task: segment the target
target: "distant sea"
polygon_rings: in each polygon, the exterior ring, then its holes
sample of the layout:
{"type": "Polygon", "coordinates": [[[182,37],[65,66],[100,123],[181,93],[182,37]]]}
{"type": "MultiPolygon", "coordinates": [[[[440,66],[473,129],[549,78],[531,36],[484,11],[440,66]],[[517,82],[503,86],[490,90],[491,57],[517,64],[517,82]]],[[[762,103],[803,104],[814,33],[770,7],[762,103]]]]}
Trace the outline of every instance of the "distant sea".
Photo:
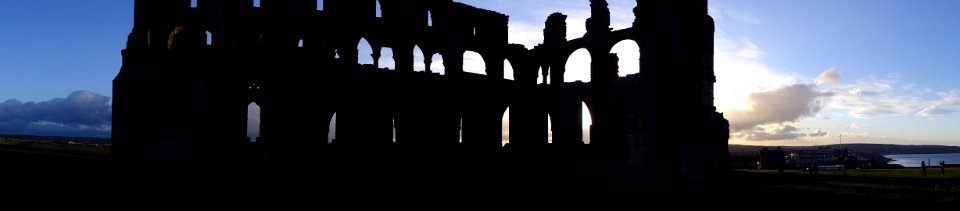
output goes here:
{"type": "MultiPolygon", "coordinates": [[[[899,164],[905,167],[920,167],[921,161],[926,162],[929,160],[935,166],[939,165],[939,161],[944,161],[948,164],[960,164],[960,153],[949,153],[947,154],[901,154],[885,155],[885,157],[892,159],[891,164],[899,164]]],[[[929,162],[927,165],[930,166],[929,162]]]]}

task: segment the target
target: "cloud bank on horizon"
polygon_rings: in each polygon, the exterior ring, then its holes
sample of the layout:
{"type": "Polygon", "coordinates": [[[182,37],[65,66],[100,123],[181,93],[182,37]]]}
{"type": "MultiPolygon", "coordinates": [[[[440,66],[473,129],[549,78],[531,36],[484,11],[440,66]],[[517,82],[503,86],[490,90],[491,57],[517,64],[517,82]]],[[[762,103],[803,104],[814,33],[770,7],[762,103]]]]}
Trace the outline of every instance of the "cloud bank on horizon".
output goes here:
{"type": "Polygon", "coordinates": [[[22,102],[16,99],[9,99],[0,104],[0,134],[29,135],[70,136],[95,137],[109,137],[112,126],[112,108],[110,102],[110,98],[99,94],[84,90],[80,90],[72,93],[65,98],[55,98],[50,100],[38,102],[22,102]]]}

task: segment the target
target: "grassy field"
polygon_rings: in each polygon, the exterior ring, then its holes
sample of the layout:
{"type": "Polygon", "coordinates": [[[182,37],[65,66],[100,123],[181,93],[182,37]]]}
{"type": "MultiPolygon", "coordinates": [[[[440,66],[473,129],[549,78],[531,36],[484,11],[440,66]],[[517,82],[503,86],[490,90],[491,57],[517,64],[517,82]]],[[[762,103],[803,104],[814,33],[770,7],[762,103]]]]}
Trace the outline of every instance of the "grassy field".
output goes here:
{"type": "MultiPolygon", "coordinates": [[[[921,168],[905,168],[903,169],[852,169],[840,171],[820,171],[818,175],[831,176],[856,177],[867,178],[888,178],[921,179],[960,179],[960,168],[946,168],[945,171],[946,174],[942,175],[939,168],[928,168],[927,176],[921,176],[921,168]]],[[[736,170],[746,172],[764,174],[776,174],[777,170],[736,170]]],[[[807,175],[808,172],[800,170],[785,170],[784,174],[800,174],[807,175]]]]}
{"type": "Polygon", "coordinates": [[[928,176],[921,176],[921,168],[907,168],[905,169],[852,169],[840,171],[820,171],[818,175],[811,175],[807,172],[796,170],[788,170],[779,175],[775,170],[735,170],[732,177],[750,184],[752,188],[765,192],[798,196],[828,196],[834,199],[857,201],[911,202],[944,202],[951,203],[960,201],[960,168],[946,168],[946,175],[941,175],[938,167],[928,169],[928,176]]]}
{"type": "Polygon", "coordinates": [[[109,155],[110,147],[102,144],[74,144],[58,141],[46,141],[30,140],[12,137],[0,137],[0,155],[8,160],[20,160],[33,161],[30,159],[59,160],[75,160],[104,159],[109,155]]]}

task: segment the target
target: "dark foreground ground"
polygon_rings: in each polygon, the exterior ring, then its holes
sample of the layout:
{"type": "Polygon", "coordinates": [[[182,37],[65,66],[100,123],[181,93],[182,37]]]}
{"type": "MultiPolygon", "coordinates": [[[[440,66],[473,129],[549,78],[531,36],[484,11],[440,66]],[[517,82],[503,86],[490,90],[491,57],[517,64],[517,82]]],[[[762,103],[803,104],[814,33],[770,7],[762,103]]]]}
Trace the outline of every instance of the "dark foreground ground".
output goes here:
{"type": "MultiPolygon", "coordinates": [[[[654,188],[629,185],[614,177],[618,173],[583,167],[559,167],[534,163],[490,166],[474,165],[468,168],[458,164],[405,165],[369,163],[361,165],[348,165],[297,163],[264,163],[240,165],[180,164],[141,166],[121,165],[108,160],[105,152],[94,149],[52,150],[34,146],[13,145],[0,143],[0,188],[4,196],[0,201],[15,201],[27,199],[57,202],[64,200],[79,201],[80,206],[114,206],[144,208],[204,204],[229,207],[263,206],[326,207],[342,204],[351,208],[408,206],[453,209],[484,207],[494,208],[518,204],[535,207],[596,206],[625,206],[647,207],[654,205],[695,208],[703,206],[716,208],[773,207],[796,208],[818,207],[953,206],[960,204],[960,168],[947,168],[947,175],[939,175],[939,169],[929,169],[928,177],[921,177],[919,169],[823,171],[818,176],[799,171],[788,171],[781,175],[773,171],[754,171],[733,170],[713,183],[684,188],[654,188]]],[[[33,205],[72,205],[55,203],[33,205]]]]}

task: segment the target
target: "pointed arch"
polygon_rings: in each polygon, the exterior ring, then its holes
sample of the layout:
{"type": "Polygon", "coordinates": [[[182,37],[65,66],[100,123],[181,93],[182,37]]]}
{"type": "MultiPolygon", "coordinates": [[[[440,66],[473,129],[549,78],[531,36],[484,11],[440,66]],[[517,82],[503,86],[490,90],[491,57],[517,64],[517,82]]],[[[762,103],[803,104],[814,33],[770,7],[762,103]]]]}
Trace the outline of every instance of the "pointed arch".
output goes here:
{"type": "Polygon", "coordinates": [[[432,12],[428,11],[427,11],[427,25],[428,27],[432,27],[433,25],[433,19],[432,12]]]}
{"type": "Polygon", "coordinates": [[[205,41],[206,45],[211,46],[213,43],[213,36],[211,32],[209,31],[205,31],[206,39],[205,41]]]}
{"type": "Polygon", "coordinates": [[[582,48],[573,52],[568,58],[565,65],[565,71],[563,75],[564,79],[563,83],[564,82],[576,82],[574,81],[590,82],[591,62],[591,57],[589,52],[586,48],[582,48]]]}
{"type": "Polygon", "coordinates": [[[382,12],[381,5],[379,0],[377,0],[376,3],[376,14],[375,14],[377,18],[381,18],[382,16],[382,12]]]}
{"type": "Polygon", "coordinates": [[[253,7],[257,8],[261,7],[261,0],[253,0],[253,7]]]}
{"type": "Polygon", "coordinates": [[[301,37],[301,39],[298,39],[297,47],[302,48],[304,47],[304,41],[301,37]]]}
{"type": "Polygon", "coordinates": [[[152,29],[148,28],[146,30],[146,43],[148,47],[152,45],[152,37],[151,30],[152,29]]]}
{"type": "Polygon", "coordinates": [[[328,128],[327,142],[328,144],[332,144],[335,141],[336,137],[336,129],[337,117],[337,113],[334,113],[331,118],[330,121],[328,128]]]}
{"type": "Polygon", "coordinates": [[[463,71],[466,72],[483,75],[486,75],[486,65],[484,60],[482,56],[478,53],[474,51],[465,51],[463,55],[463,71]]]}
{"type": "Polygon", "coordinates": [[[508,106],[507,108],[502,115],[501,122],[501,146],[506,146],[510,141],[510,133],[509,128],[510,120],[509,115],[510,109],[508,106]]]}
{"type": "Polygon", "coordinates": [[[198,4],[197,6],[197,1],[199,0],[191,0],[190,7],[193,8],[197,8],[198,4]]]}
{"type": "Polygon", "coordinates": [[[259,137],[260,133],[261,123],[261,107],[255,102],[250,102],[247,107],[247,136],[251,142],[256,142],[259,137]]]}
{"type": "Polygon", "coordinates": [[[413,51],[413,56],[414,62],[413,60],[414,66],[414,71],[417,72],[424,72],[426,69],[425,59],[424,54],[422,50],[419,46],[414,46],[413,51]]]}
{"type": "Polygon", "coordinates": [[[590,132],[592,127],[592,115],[588,107],[585,103],[586,102],[581,101],[582,106],[581,110],[582,116],[582,140],[584,144],[589,144],[591,140],[590,132]]]}
{"type": "Polygon", "coordinates": [[[361,38],[357,45],[358,52],[357,59],[358,57],[357,64],[373,64],[374,62],[372,55],[373,53],[372,46],[365,38],[361,38]]]}
{"type": "Polygon", "coordinates": [[[550,84],[550,79],[549,74],[548,72],[545,78],[544,72],[544,68],[540,67],[537,72],[538,77],[537,80],[537,84],[550,84]]]}
{"type": "Polygon", "coordinates": [[[172,49],[174,44],[175,39],[178,33],[179,34],[184,28],[184,26],[178,26],[174,28],[168,36],[167,43],[167,47],[168,49],[172,49]]]}
{"type": "Polygon", "coordinates": [[[628,39],[619,42],[611,48],[611,53],[616,54],[619,60],[618,63],[618,76],[622,77],[633,74],[636,74],[640,72],[640,62],[641,52],[638,44],[632,40],[628,39]]]}
{"type": "Polygon", "coordinates": [[[509,60],[505,59],[504,64],[504,79],[511,80],[515,80],[514,77],[514,71],[512,66],[509,60]]]}
{"type": "Polygon", "coordinates": [[[552,119],[550,115],[548,113],[547,118],[547,143],[553,143],[552,123],[552,119]]]}

